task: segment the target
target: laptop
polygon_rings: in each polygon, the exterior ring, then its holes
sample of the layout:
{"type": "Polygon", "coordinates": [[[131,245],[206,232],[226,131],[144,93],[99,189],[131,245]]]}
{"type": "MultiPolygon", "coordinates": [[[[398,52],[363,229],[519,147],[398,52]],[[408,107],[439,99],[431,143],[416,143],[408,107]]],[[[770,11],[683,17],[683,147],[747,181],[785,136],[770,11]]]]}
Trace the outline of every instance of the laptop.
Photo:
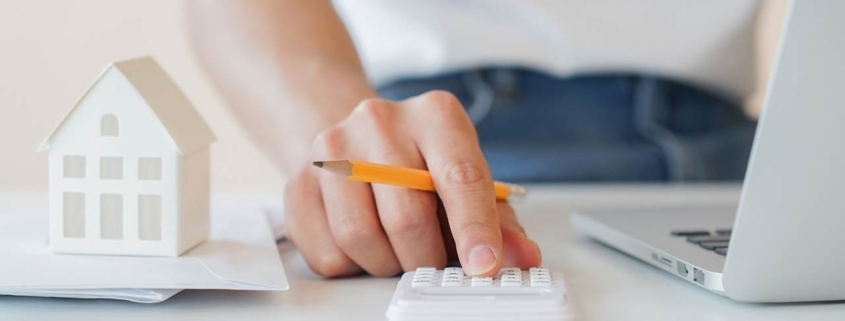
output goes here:
{"type": "Polygon", "coordinates": [[[580,211],[572,216],[574,226],[583,233],[618,250],[710,291],[743,302],[788,302],[845,300],[845,35],[845,1],[808,1],[796,0],[791,3],[773,74],[769,82],[764,111],[759,121],[738,208],[712,208],[623,211],[580,211]]]}

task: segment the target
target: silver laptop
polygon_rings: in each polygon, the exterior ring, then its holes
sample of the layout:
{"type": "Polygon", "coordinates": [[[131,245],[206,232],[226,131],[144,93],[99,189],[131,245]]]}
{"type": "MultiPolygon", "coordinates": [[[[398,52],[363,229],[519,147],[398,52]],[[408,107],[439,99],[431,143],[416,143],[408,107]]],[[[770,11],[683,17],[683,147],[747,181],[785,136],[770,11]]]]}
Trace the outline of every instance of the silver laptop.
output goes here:
{"type": "Polygon", "coordinates": [[[845,34],[845,1],[831,0],[810,1],[794,0],[791,6],[782,37],[773,75],[768,86],[765,108],[759,122],[738,208],[640,211],[579,212],[573,215],[573,223],[579,230],[597,240],[699,286],[737,301],[754,302],[781,302],[845,300],[845,34]]]}

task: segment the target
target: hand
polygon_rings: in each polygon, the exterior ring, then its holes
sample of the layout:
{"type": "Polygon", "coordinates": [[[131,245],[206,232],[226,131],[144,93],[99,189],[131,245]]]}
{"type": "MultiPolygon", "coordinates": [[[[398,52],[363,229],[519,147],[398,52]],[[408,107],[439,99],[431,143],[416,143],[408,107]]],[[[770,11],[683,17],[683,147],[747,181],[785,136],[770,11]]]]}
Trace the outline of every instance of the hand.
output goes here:
{"type": "Polygon", "coordinates": [[[539,265],[541,259],[537,244],[527,238],[508,203],[496,202],[491,175],[480,149],[475,129],[458,100],[448,92],[434,91],[399,102],[377,99],[364,100],[344,120],[320,133],[313,142],[310,159],[303,161],[303,167],[285,188],[285,206],[287,234],[300,250],[308,265],[318,274],[331,277],[354,275],[363,271],[376,276],[391,276],[423,266],[432,266],[442,270],[450,256],[458,258],[469,276],[492,276],[504,265],[526,268],[539,265]],[[402,188],[351,181],[311,166],[311,160],[330,160],[350,158],[427,170],[431,172],[438,194],[402,188]]]}

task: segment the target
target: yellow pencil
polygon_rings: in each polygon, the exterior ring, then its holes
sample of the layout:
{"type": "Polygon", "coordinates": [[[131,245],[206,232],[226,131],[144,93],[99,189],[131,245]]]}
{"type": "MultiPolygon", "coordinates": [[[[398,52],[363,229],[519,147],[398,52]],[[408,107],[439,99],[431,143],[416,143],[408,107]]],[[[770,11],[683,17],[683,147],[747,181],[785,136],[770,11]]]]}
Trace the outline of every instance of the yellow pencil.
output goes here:
{"type": "MultiPolygon", "coordinates": [[[[435,192],[435,186],[429,171],[373,163],[348,159],[350,160],[324,161],[314,161],[313,165],[327,170],[336,174],[343,175],[349,180],[378,184],[383,184],[409,188],[419,190],[435,192]]],[[[495,181],[494,183],[495,195],[497,200],[510,202],[519,201],[525,198],[527,194],[527,189],[523,186],[515,184],[506,183],[495,181]]]]}

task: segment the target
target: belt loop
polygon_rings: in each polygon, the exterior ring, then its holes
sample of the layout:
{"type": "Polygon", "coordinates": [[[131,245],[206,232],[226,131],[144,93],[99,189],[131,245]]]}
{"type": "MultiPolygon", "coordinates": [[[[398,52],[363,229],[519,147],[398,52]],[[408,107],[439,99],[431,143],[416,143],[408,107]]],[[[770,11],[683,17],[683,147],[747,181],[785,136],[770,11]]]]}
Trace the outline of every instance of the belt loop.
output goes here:
{"type": "Polygon", "coordinates": [[[508,100],[511,100],[515,98],[520,94],[521,84],[520,74],[518,70],[513,68],[498,68],[491,71],[490,78],[495,90],[496,97],[508,100]]]}
{"type": "Polygon", "coordinates": [[[477,125],[488,115],[492,108],[495,98],[495,93],[491,85],[486,82],[483,69],[465,72],[463,76],[463,81],[468,93],[472,97],[472,101],[466,108],[467,113],[473,123],[477,125]]]}
{"type": "Polygon", "coordinates": [[[659,79],[649,76],[635,78],[633,106],[635,128],[640,136],[657,145],[664,153],[667,163],[667,177],[669,181],[684,181],[696,178],[696,158],[692,151],[687,149],[681,139],[657,121],[661,118],[660,113],[666,110],[671,102],[667,99],[665,85],[659,79]]]}

